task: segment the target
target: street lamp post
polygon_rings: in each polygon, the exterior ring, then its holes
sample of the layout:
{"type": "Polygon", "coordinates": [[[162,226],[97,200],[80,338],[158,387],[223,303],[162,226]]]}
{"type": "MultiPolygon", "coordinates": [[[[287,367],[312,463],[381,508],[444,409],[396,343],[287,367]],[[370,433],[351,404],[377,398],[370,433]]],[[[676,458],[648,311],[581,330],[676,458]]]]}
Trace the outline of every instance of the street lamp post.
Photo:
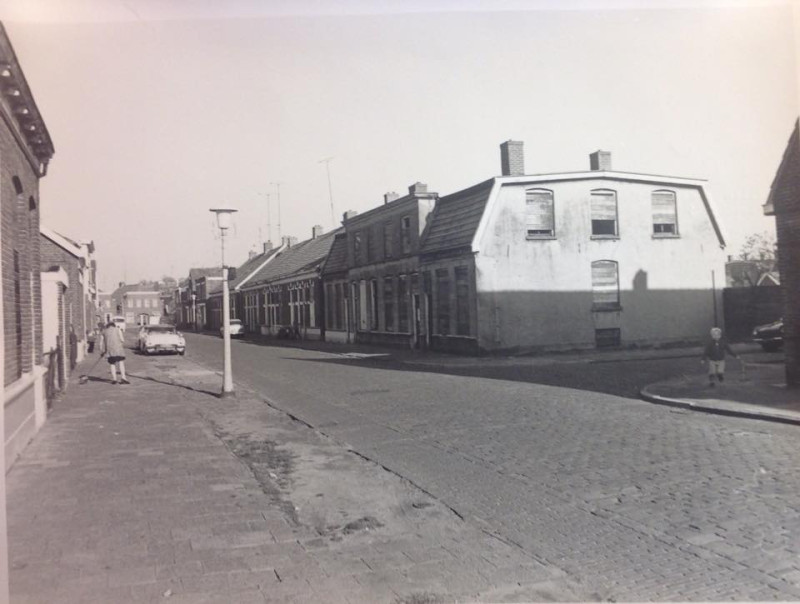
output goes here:
{"type": "Polygon", "coordinates": [[[234,395],[234,389],[232,377],[230,330],[230,306],[228,276],[228,268],[225,263],[225,237],[232,221],[232,215],[238,210],[227,208],[216,208],[209,211],[216,213],[217,225],[220,230],[221,238],[223,281],[223,290],[222,294],[223,300],[222,316],[223,332],[223,384],[221,394],[222,398],[234,395]]]}

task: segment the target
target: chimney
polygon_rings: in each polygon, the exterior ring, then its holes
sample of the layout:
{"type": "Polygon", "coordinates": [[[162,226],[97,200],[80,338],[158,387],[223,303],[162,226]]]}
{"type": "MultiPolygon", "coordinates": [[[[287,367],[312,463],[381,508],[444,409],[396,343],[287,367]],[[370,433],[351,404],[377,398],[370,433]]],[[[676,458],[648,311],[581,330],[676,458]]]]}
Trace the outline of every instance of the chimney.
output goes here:
{"type": "Polygon", "coordinates": [[[125,286],[125,282],[119,282],[119,288],[121,288],[125,286]]]}
{"type": "Polygon", "coordinates": [[[417,182],[409,187],[409,194],[412,195],[423,194],[428,192],[428,188],[426,183],[417,182]]]}
{"type": "Polygon", "coordinates": [[[343,222],[345,222],[351,219],[356,216],[358,212],[354,210],[349,210],[343,213],[343,222]]]}
{"type": "Polygon", "coordinates": [[[258,253],[256,250],[250,250],[248,253],[248,259],[252,259],[259,254],[258,253]]]}
{"type": "Polygon", "coordinates": [[[523,141],[518,141],[508,140],[500,145],[501,153],[501,168],[503,176],[521,176],[525,174],[524,162],[523,141]]]}
{"type": "Polygon", "coordinates": [[[593,171],[608,171],[612,170],[611,161],[611,152],[599,150],[590,154],[590,169],[593,171]]]}
{"type": "Polygon", "coordinates": [[[282,244],[289,248],[297,244],[298,240],[297,237],[291,236],[283,236],[282,239],[282,244]]]}
{"type": "Polygon", "coordinates": [[[271,241],[265,241],[263,245],[263,253],[267,253],[273,249],[273,245],[271,241]]]}
{"type": "Polygon", "coordinates": [[[312,229],[312,239],[316,239],[322,235],[324,231],[322,226],[320,225],[315,225],[312,229]]]}
{"type": "Polygon", "coordinates": [[[399,195],[395,192],[388,192],[384,194],[384,203],[387,204],[398,199],[399,195]]]}

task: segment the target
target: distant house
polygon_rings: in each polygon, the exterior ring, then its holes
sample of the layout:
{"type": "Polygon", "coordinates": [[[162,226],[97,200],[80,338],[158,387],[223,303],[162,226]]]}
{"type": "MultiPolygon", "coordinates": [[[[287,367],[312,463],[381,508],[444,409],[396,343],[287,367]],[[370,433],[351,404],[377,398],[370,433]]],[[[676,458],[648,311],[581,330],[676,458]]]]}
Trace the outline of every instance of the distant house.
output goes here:
{"type": "Polygon", "coordinates": [[[521,352],[530,350],[661,344],[700,339],[715,322],[721,323],[721,291],[724,275],[724,239],[703,180],[612,171],[610,152],[600,151],[590,154],[590,171],[524,175],[521,141],[509,141],[500,146],[504,174],[438,200],[420,251],[420,270],[431,347],[444,350],[521,352]]]}
{"type": "Polygon", "coordinates": [[[257,321],[262,335],[279,336],[282,327],[290,328],[304,338],[321,339],[324,333],[324,303],[322,289],[321,268],[327,257],[338,230],[325,234],[320,226],[312,228],[312,238],[297,243],[295,238],[284,239],[285,247],[268,263],[253,274],[240,290],[246,305],[244,318],[257,321]]]}
{"type": "Polygon", "coordinates": [[[756,284],[757,286],[762,287],[780,287],[780,276],[778,272],[774,271],[769,271],[761,274],[756,284]]]}
{"type": "MultiPolygon", "coordinates": [[[[324,290],[325,322],[325,341],[348,343],[354,340],[355,333],[352,316],[352,309],[349,303],[350,282],[348,278],[348,237],[346,232],[340,232],[335,235],[328,255],[321,269],[324,290]]],[[[347,212],[344,218],[345,223],[355,212],[347,212]]]]}
{"type": "Polygon", "coordinates": [[[764,214],[776,217],[779,274],[784,296],[784,347],[787,384],[791,387],[800,386],[800,144],[799,121],[795,121],[794,127],[775,177],[767,200],[764,206],[764,214]]]}
{"type": "Polygon", "coordinates": [[[213,317],[221,312],[221,296],[217,295],[222,291],[222,269],[220,268],[212,274],[209,274],[198,277],[195,282],[195,297],[194,301],[195,309],[195,330],[205,330],[214,329],[213,324],[213,317]]]}
{"type": "Polygon", "coordinates": [[[756,262],[748,260],[729,260],[725,265],[725,283],[726,287],[751,287],[757,284],[762,273],[761,269],[756,262]]]}
{"type": "MultiPolygon", "coordinates": [[[[4,27],[0,23],[0,115],[0,147],[3,153],[0,168],[0,212],[2,216],[2,268],[3,342],[4,398],[3,423],[5,466],[9,467],[46,419],[45,385],[46,369],[43,362],[42,333],[41,267],[39,229],[40,213],[39,181],[46,175],[49,162],[54,152],[53,144],[4,27]]],[[[6,568],[0,568],[0,599],[7,598],[6,568]]],[[[4,532],[0,537],[5,543],[4,532]]]]}
{"type": "Polygon", "coordinates": [[[162,313],[161,298],[161,291],[136,284],[128,285],[120,282],[119,287],[111,294],[115,316],[124,316],[127,326],[141,325],[160,322],[162,313]]]}
{"type": "MultiPolygon", "coordinates": [[[[176,323],[179,327],[197,330],[203,328],[204,322],[200,317],[198,311],[198,283],[201,278],[206,277],[221,280],[222,276],[222,271],[221,267],[213,267],[211,268],[194,268],[190,269],[188,277],[183,286],[178,288],[176,307],[176,323]]],[[[204,298],[202,302],[204,306],[204,298]]]]}

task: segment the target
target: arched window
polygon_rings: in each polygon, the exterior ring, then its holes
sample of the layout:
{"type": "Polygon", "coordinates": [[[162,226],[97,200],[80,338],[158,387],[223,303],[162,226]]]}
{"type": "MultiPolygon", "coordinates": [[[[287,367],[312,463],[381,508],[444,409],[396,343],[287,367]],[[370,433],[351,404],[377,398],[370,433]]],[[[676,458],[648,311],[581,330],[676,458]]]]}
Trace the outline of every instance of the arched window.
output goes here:
{"type": "Polygon", "coordinates": [[[652,193],[653,236],[657,236],[668,237],[678,235],[676,196],[675,191],[663,190],[657,190],[652,193]]]}
{"type": "Polygon", "coordinates": [[[610,260],[600,260],[591,263],[592,280],[593,310],[616,310],[620,308],[618,263],[610,260]]]}
{"type": "Polygon", "coordinates": [[[606,189],[597,189],[591,191],[591,218],[592,236],[599,237],[616,237],[618,233],[617,206],[617,196],[615,191],[606,189]]]}
{"type": "Polygon", "coordinates": [[[553,191],[545,189],[529,189],[525,191],[526,207],[526,234],[527,238],[552,238],[555,236],[554,225],[554,200],[553,191]]]}

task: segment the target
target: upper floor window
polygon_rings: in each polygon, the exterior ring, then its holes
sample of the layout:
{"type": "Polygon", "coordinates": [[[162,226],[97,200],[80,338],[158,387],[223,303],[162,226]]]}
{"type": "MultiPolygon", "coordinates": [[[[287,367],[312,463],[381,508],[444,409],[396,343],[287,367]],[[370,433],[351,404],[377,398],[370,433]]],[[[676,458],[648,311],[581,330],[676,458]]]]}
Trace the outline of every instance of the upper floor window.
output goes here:
{"type": "Polygon", "coordinates": [[[592,283],[593,305],[593,310],[615,310],[620,309],[619,279],[617,262],[608,260],[594,261],[591,266],[592,274],[592,283]]]}
{"type": "Polygon", "coordinates": [[[391,258],[393,255],[393,224],[390,222],[384,224],[383,231],[384,257],[387,258],[391,258]]]}
{"type": "Polygon", "coordinates": [[[678,234],[676,196],[673,191],[660,190],[652,193],[653,236],[673,236],[678,234]]]}
{"type": "Polygon", "coordinates": [[[617,203],[616,192],[609,190],[593,190],[591,193],[591,216],[592,236],[607,237],[614,237],[618,236],[617,203]]]}
{"type": "Polygon", "coordinates": [[[353,239],[354,260],[357,265],[361,262],[362,246],[362,239],[361,232],[355,232],[353,239]]]}
{"type": "Polygon", "coordinates": [[[554,208],[553,191],[542,189],[531,189],[526,191],[526,226],[528,238],[551,238],[555,236],[554,225],[554,208]]]}
{"type": "Polygon", "coordinates": [[[402,251],[405,255],[411,252],[411,220],[410,216],[404,216],[401,220],[401,229],[402,251]]]}

